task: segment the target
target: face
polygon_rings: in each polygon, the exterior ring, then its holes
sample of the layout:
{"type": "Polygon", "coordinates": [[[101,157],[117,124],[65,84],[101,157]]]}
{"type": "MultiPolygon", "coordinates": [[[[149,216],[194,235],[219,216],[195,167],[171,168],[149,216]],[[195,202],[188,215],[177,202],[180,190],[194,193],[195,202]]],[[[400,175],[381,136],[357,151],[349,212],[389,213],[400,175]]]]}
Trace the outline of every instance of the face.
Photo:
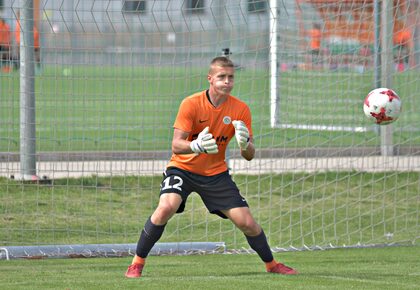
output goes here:
{"type": "Polygon", "coordinates": [[[208,80],[210,85],[210,89],[215,93],[219,95],[229,95],[233,88],[234,82],[234,68],[230,67],[222,67],[216,66],[212,68],[211,72],[208,76],[208,80]]]}

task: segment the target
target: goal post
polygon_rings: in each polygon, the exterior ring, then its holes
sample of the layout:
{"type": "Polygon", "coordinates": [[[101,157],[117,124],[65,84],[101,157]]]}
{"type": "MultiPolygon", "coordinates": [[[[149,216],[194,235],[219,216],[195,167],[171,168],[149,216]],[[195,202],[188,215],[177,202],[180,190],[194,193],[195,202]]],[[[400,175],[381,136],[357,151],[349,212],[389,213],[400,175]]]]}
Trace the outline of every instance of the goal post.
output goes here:
{"type": "Polygon", "coordinates": [[[280,7],[277,5],[279,4],[277,0],[270,0],[270,46],[269,44],[270,52],[270,123],[272,128],[278,127],[279,123],[279,115],[278,117],[280,111],[278,107],[279,105],[279,91],[280,77],[279,70],[280,66],[279,51],[279,42],[281,41],[280,36],[278,29],[278,23],[280,15],[280,7]]]}
{"type": "MultiPolygon", "coordinates": [[[[380,68],[374,68],[377,69],[381,69],[381,87],[392,88],[393,84],[393,64],[394,60],[393,53],[393,35],[394,19],[393,14],[394,8],[394,4],[389,1],[381,1],[380,17],[377,17],[381,20],[379,24],[381,33],[380,32],[381,55],[381,64],[380,68]]],[[[380,133],[381,135],[381,154],[384,156],[390,156],[394,155],[393,136],[393,126],[392,125],[381,127],[380,133]]],[[[379,0],[375,0],[376,3],[379,0]]]]}

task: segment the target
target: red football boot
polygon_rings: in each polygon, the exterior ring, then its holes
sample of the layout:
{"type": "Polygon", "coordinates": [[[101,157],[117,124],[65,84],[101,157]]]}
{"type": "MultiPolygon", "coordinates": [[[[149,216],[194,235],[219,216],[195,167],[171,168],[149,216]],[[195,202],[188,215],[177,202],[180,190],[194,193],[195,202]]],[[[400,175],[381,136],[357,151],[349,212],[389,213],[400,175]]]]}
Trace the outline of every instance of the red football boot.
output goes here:
{"type": "Polygon", "coordinates": [[[125,277],[130,278],[137,278],[141,277],[142,272],[144,265],[142,264],[131,264],[128,268],[125,274],[125,277]]]}
{"type": "Polygon", "coordinates": [[[281,263],[277,263],[275,266],[268,270],[267,271],[267,272],[272,273],[276,273],[286,275],[294,275],[298,274],[298,272],[292,268],[285,265],[281,263]]]}

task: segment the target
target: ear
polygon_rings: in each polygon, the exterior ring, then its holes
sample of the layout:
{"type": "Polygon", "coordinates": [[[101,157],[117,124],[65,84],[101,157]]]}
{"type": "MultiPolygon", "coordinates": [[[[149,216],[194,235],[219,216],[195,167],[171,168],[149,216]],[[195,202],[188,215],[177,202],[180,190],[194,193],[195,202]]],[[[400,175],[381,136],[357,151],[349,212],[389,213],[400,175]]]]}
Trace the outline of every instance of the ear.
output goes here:
{"type": "Polygon", "coordinates": [[[209,73],[207,76],[207,81],[208,79],[209,83],[212,77],[209,73]]]}

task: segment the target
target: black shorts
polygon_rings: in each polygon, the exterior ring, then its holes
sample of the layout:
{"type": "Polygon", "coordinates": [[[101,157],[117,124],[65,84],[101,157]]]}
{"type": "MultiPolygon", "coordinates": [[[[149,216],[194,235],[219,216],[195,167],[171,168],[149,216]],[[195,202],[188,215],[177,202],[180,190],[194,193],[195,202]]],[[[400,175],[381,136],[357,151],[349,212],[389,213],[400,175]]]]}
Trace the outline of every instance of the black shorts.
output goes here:
{"type": "Polygon", "coordinates": [[[10,52],[10,47],[8,46],[0,45],[0,52],[10,52]]]}
{"type": "Polygon", "coordinates": [[[313,49],[311,50],[312,58],[312,63],[314,64],[318,64],[320,61],[320,50],[318,49],[313,49]]]}
{"type": "Polygon", "coordinates": [[[216,214],[225,219],[228,218],[220,211],[240,207],[249,207],[244,197],[241,195],[237,186],[232,179],[228,171],[212,176],[204,176],[196,174],[174,167],[170,167],[164,172],[164,176],[161,185],[160,195],[167,193],[178,193],[182,198],[182,202],[176,213],[180,213],[184,211],[187,199],[191,192],[197,192],[203,201],[210,213],[216,214]]]}
{"type": "Polygon", "coordinates": [[[318,49],[312,49],[311,52],[312,55],[316,55],[316,56],[320,55],[320,50],[318,49]]]}

